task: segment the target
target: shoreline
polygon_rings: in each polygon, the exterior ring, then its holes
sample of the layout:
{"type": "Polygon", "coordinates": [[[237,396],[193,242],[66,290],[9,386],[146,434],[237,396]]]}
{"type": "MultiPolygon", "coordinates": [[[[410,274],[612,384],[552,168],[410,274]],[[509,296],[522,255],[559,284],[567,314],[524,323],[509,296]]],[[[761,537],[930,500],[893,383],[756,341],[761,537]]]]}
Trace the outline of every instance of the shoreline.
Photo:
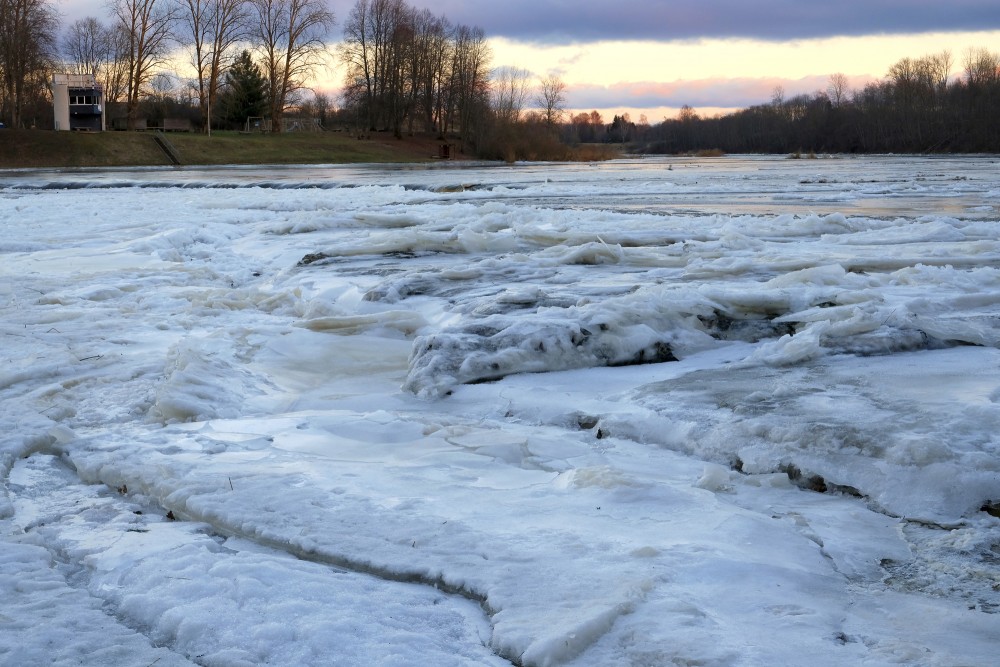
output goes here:
{"type": "Polygon", "coordinates": [[[0,169],[113,167],[219,166],[224,165],[249,166],[305,164],[416,163],[437,161],[443,144],[450,144],[450,161],[466,161],[468,157],[458,151],[454,141],[437,140],[433,137],[405,137],[399,140],[389,135],[362,139],[340,132],[270,134],[247,135],[236,132],[217,132],[210,136],[193,133],[122,132],[112,131],[97,133],[2,129],[0,133],[0,169]]]}

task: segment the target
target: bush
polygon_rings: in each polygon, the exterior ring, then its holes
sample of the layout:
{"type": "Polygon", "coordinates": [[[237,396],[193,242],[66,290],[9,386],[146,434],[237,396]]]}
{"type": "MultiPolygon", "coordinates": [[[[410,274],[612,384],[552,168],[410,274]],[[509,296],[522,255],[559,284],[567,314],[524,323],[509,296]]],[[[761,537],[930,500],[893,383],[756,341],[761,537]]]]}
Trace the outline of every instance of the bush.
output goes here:
{"type": "Polygon", "coordinates": [[[560,141],[557,128],[553,128],[539,122],[520,122],[513,124],[496,124],[489,132],[478,148],[477,156],[484,159],[501,160],[510,163],[517,161],[588,161],[612,159],[619,156],[621,152],[620,145],[584,144],[572,147],[560,141]]]}

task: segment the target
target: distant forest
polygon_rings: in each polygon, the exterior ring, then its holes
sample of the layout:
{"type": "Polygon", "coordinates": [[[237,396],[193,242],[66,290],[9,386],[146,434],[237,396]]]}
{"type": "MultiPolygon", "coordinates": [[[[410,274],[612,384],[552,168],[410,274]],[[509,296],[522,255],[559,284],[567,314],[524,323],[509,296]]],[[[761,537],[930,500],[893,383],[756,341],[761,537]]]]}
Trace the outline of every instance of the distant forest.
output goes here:
{"type": "Polygon", "coordinates": [[[680,153],[714,148],[727,152],[756,153],[832,152],[865,153],[1000,152],[1000,55],[983,48],[972,49],[963,54],[961,75],[952,79],[953,59],[949,51],[914,59],[906,57],[894,64],[882,80],[868,84],[862,90],[849,91],[844,75],[831,75],[828,90],[785,98],[781,90],[776,90],[770,103],[758,105],[720,117],[701,119],[693,108],[683,108],[678,118],[647,128],[635,128],[632,139],[638,150],[654,153],[680,153]]]}
{"type": "Polygon", "coordinates": [[[63,27],[54,0],[0,0],[0,121],[13,128],[53,128],[51,81],[54,73],[94,74],[103,90],[108,126],[133,129],[164,126],[164,119],[181,120],[200,131],[260,128],[276,132],[306,129],[351,132],[363,139],[379,131],[396,135],[432,135],[456,144],[464,151],[488,159],[584,159],[612,154],[600,148],[616,144],[634,152],[678,154],[701,151],[777,153],[842,152],[1000,152],[1000,56],[983,48],[968,50],[957,63],[950,52],[899,60],[880,81],[851,91],[843,74],[831,75],[827,90],[789,97],[776,88],[770,101],[728,115],[707,118],[685,105],[676,118],[653,124],[621,114],[608,121],[598,113],[566,113],[567,86],[557,75],[540,78],[526,69],[493,66],[487,37],[479,27],[454,24],[445,16],[414,8],[402,0],[357,0],[345,17],[334,17],[327,0],[108,0],[106,18],[88,17],[63,27]],[[309,87],[331,54],[344,71],[339,98],[309,87]],[[177,62],[190,64],[184,75],[176,73],[177,62]]]}

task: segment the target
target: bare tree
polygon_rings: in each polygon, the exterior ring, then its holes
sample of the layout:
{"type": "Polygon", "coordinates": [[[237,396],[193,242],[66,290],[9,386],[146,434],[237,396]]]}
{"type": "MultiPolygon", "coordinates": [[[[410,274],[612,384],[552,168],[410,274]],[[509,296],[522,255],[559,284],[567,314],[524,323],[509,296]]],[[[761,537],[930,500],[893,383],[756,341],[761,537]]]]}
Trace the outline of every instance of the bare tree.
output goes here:
{"type": "Polygon", "coordinates": [[[680,109],[678,113],[678,119],[681,123],[688,124],[695,122],[699,120],[699,116],[696,110],[689,105],[685,104],[680,109]]]}
{"type": "Polygon", "coordinates": [[[409,13],[410,29],[410,39],[404,51],[406,56],[405,69],[406,76],[407,116],[410,134],[414,134],[414,126],[417,120],[422,120],[425,130],[439,131],[439,123],[443,106],[442,93],[445,85],[446,67],[448,61],[450,24],[445,17],[435,16],[429,9],[413,10],[409,13]]]}
{"type": "Polygon", "coordinates": [[[388,126],[397,138],[401,137],[403,122],[412,109],[412,78],[410,74],[414,66],[413,57],[416,51],[415,22],[415,11],[402,0],[387,0],[390,31],[387,35],[385,57],[381,60],[382,66],[376,73],[382,83],[379,87],[381,92],[382,109],[388,126]]]}
{"type": "Polygon", "coordinates": [[[88,17],[76,21],[67,28],[62,41],[62,51],[72,69],[78,74],[97,74],[100,69],[110,58],[110,31],[94,17],[88,17]]]}
{"type": "Polygon", "coordinates": [[[105,102],[118,102],[125,94],[127,71],[125,55],[128,42],[127,37],[119,26],[109,27],[91,16],[74,22],[67,28],[62,41],[62,54],[75,73],[94,75],[103,88],[105,102]]]}
{"type": "Polygon", "coordinates": [[[1000,55],[991,52],[985,48],[970,48],[965,52],[964,63],[967,84],[974,86],[980,86],[992,84],[1000,80],[1000,55]]]}
{"type": "Polygon", "coordinates": [[[325,0],[251,0],[254,28],[254,39],[261,51],[263,71],[269,85],[269,110],[273,132],[280,132],[282,116],[295,93],[304,88],[307,80],[322,63],[326,48],[325,38],[334,25],[334,14],[327,9],[325,0]]]}
{"type": "Polygon", "coordinates": [[[357,0],[345,25],[344,40],[339,49],[340,60],[346,65],[345,87],[356,101],[369,129],[390,128],[400,137],[404,123],[412,135],[416,121],[423,120],[425,128],[443,133],[449,98],[448,92],[453,50],[451,24],[443,17],[438,17],[428,10],[416,10],[401,0],[357,0]]]}
{"type": "Polygon", "coordinates": [[[460,130],[464,149],[475,143],[474,136],[482,132],[489,109],[489,49],[481,29],[464,26],[453,27],[445,17],[434,16],[430,11],[413,9],[403,0],[356,0],[344,26],[344,38],[338,49],[340,60],[345,66],[343,102],[356,110],[359,125],[371,130],[390,129],[399,137],[405,125],[412,134],[418,121],[422,121],[423,129],[433,131],[442,137],[450,130],[460,130]]]}
{"type": "Polygon", "coordinates": [[[513,124],[520,119],[528,93],[528,83],[530,79],[530,71],[516,67],[504,66],[495,69],[491,76],[490,95],[491,105],[496,119],[502,123],[513,124]]]}
{"type": "Polygon", "coordinates": [[[447,91],[450,81],[450,68],[453,45],[451,39],[453,29],[447,18],[432,16],[428,10],[417,16],[417,33],[420,68],[416,73],[417,101],[423,116],[425,128],[443,136],[447,101],[447,91]]]}
{"type": "Polygon", "coordinates": [[[541,80],[541,85],[535,102],[541,108],[544,119],[547,125],[552,126],[560,121],[565,111],[564,106],[566,99],[565,95],[566,85],[558,75],[551,74],[541,80]]]}
{"type": "Polygon", "coordinates": [[[784,105],[785,97],[785,91],[782,85],[776,85],[772,90],[772,94],[771,103],[774,108],[779,109],[784,105]]]}
{"type": "Polygon", "coordinates": [[[370,0],[358,0],[353,7],[344,26],[344,38],[338,48],[339,58],[346,67],[345,82],[345,99],[362,110],[367,120],[366,125],[368,130],[373,130],[375,121],[374,98],[375,93],[376,45],[368,31],[370,7],[370,0]]]}
{"type": "Polygon", "coordinates": [[[2,96],[0,100],[0,107],[13,128],[23,126],[22,110],[28,99],[39,95],[44,88],[44,81],[54,62],[56,51],[56,33],[58,22],[55,10],[44,0],[0,0],[0,72],[2,96]]]}
{"type": "Polygon", "coordinates": [[[313,103],[316,110],[317,117],[321,125],[326,125],[328,116],[333,109],[332,109],[329,95],[325,93],[316,91],[314,94],[313,103]]]}
{"type": "Polygon", "coordinates": [[[938,53],[925,57],[928,61],[937,86],[939,91],[943,93],[947,88],[954,61],[951,51],[946,49],[938,53]]]}
{"type": "Polygon", "coordinates": [[[159,72],[151,78],[149,86],[149,97],[160,101],[172,98],[177,91],[177,84],[175,76],[166,72],[159,72]]]}
{"type": "Polygon", "coordinates": [[[339,49],[339,57],[346,67],[346,87],[356,89],[358,97],[362,99],[367,129],[372,130],[389,126],[399,92],[397,85],[401,80],[398,74],[401,62],[400,39],[409,11],[403,0],[357,0],[350,13],[344,28],[344,40],[339,49]]]}
{"type": "Polygon", "coordinates": [[[345,105],[354,108],[359,125],[369,130],[390,129],[399,137],[405,127],[412,134],[419,124],[443,138],[450,131],[460,131],[464,150],[476,143],[484,131],[490,114],[489,85],[489,48],[482,30],[465,26],[453,27],[445,17],[412,8],[403,0],[356,0],[344,25],[344,38],[337,52],[345,68],[343,100],[345,105]]]}
{"type": "Polygon", "coordinates": [[[124,100],[127,94],[128,86],[128,68],[129,36],[120,25],[109,27],[108,32],[109,36],[111,53],[103,77],[105,100],[109,102],[120,102],[124,100]]]}
{"type": "Polygon", "coordinates": [[[849,85],[847,75],[838,72],[830,75],[826,92],[830,100],[834,107],[841,107],[846,100],[849,90],[849,85]]]}
{"type": "Polygon", "coordinates": [[[462,137],[463,150],[466,150],[477,141],[477,135],[482,131],[483,122],[489,110],[489,67],[491,53],[482,28],[459,25],[455,31],[453,56],[451,72],[452,81],[451,85],[452,101],[462,137]]]}
{"type": "Polygon", "coordinates": [[[157,68],[165,63],[168,45],[176,13],[175,8],[166,4],[166,0],[114,0],[113,11],[125,40],[123,57],[126,71],[126,90],[127,128],[134,131],[141,97],[157,68]]]}
{"type": "Polygon", "coordinates": [[[904,57],[892,65],[888,72],[888,76],[897,87],[909,87],[915,84],[918,76],[916,62],[915,60],[909,57],[904,57]]]}
{"type": "Polygon", "coordinates": [[[216,101],[221,74],[226,65],[230,51],[246,33],[246,0],[180,0],[180,13],[185,29],[184,41],[192,47],[199,101],[205,130],[210,132],[211,110],[216,101]]]}

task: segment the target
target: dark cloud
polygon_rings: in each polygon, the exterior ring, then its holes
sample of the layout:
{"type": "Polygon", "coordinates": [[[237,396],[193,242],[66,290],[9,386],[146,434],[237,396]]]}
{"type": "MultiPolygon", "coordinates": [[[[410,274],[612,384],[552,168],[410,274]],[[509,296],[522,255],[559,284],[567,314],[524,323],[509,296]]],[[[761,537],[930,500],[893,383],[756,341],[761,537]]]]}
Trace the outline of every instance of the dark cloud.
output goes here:
{"type": "Polygon", "coordinates": [[[616,2],[584,0],[569,2],[565,0],[411,0],[410,4],[417,7],[427,7],[437,14],[443,14],[454,22],[483,27],[487,36],[542,43],[568,43],[601,40],[687,40],[705,38],[746,38],[779,41],[820,37],[1000,29],[1000,0],[743,0],[653,0],[616,2]]]}
{"type": "MultiPolygon", "coordinates": [[[[844,35],[897,34],[945,31],[1000,30],[1000,0],[627,0],[623,2],[582,0],[407,0],[409,5],[447,16],[452,22],[482,27],[489,37],[504,37],[521,41],[555,44],[609,40],[692,40],[704,38],[749,38],[778,41],[844,35]]],[[[67,24],[85,16],[94,16],[106,22],[110,20],[107,0],[52,0],[67,24]]],[[[355,0],[328,0],[341,27],[355,0]]]]}

